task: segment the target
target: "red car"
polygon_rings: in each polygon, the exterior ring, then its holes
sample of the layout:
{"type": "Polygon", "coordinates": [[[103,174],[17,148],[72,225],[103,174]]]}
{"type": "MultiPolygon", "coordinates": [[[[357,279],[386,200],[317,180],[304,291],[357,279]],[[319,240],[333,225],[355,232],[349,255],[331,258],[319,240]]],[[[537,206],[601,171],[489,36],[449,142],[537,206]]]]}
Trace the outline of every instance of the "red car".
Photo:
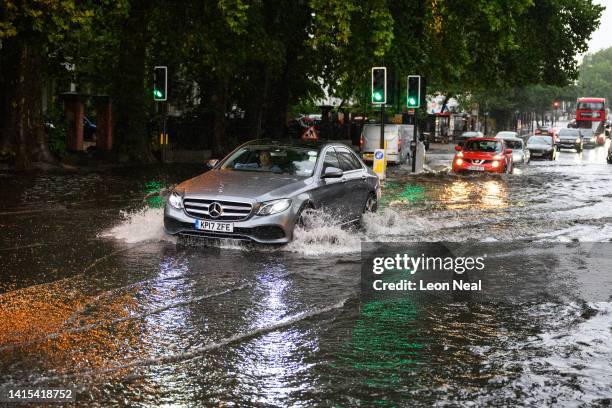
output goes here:
{"type": "Polygon", "coordinates": [[[465,143],[463,147],[459,146],[455,146],[456,154],[452,163],[452,169],[455,173],[468,172],[512,173],[513,169],[512,149],[507,148],[503,140],[492,138],[470,138],[465,143]]]}

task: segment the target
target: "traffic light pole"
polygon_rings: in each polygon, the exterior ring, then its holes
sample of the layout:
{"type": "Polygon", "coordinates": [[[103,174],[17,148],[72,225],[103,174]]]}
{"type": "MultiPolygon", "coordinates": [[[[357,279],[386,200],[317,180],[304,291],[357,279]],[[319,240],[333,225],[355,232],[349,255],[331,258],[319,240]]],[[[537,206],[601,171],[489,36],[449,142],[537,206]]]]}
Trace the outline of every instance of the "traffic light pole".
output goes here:
{"type": "MultiPolygon", "coordinates": [[[[384,118],[385,120],[384,113],[384,104],[381,104],[380,107],[381,108],[380,115],[381,124],[380,129],[381,127],[380,142],[380,149],[385,149],[385,145],[384,128],[384,118]]],[[[386,151],[385,154],[386,156],[386,151]]]]}
{"type": "Polygon", "coordinates": [[[412,151],[412,172],[415,173],[416,171],[416,157],[418,138],[418,118],[417,114],[418,112],[418,108],[414,108],[414,128],[413,141],[412,146],[413,144],[412,151]]]}
{"type": "Polygon", "coordinates": [[[162,163],[165,163],[166,161],[167,138],[166,133],[167,111],[167,102],[163,101],[165,102],[162,102],[163,120],[162,118],[163,124],[162,123],[163,131],[163,139],[164,143],[162,146],[162,163]]]}

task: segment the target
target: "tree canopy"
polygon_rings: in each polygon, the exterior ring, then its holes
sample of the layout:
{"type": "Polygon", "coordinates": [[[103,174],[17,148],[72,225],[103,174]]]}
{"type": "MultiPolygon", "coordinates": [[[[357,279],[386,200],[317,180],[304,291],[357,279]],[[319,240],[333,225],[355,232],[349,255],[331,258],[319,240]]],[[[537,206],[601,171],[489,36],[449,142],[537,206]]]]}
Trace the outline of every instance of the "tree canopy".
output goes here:
{"type": "Polygon", "coordinates": [[[592,54],[587,54],[583,59],[580,69],[580,74],[577,87],[582,96],[605,97],[609,104],[612,99],[612,47],[604,49],[592,54]]]}
{"type": "Polygon", "coordinates": [[[389,66],[391,92],[396,109],[401,109],[407,74],[420,74],[427,78],[428,91],[455,94],[519,88],[537,84],[563,86],[575,80],[579,72],[575,56],[585,51],[589,37],[599,24],[602,7],[589,0],[288,0],[253,1],[239,0],[194,1],[190,0],[104,0],[100,1],[6,0],[0,5],[0,87],[4,97],[0,110],[0,144],[13,147],[24,166],[43,157],[31,151],[43,151],[44,139],[40,125],[40,92],[44,82],[75,82],[80,92],[109,94],[116,103],[116,153],[141,161],[149,160],[147,125],[156,113],[150,94],[153,65],[168,65],[171,78],[171,103],[185,114],[200,117],[212,123],[216,150],[221,153],[236,142],[227,138],[226,115],[236,105],[244,111],[248,137],[282,134],[290,108],[302,101],[321,96],[324,91],[343,100],[363,101],[369,86],[369,67],[379,65],[389,66]],[[26,72],[34,80],[20,88],[18,80],[26,72]]]}

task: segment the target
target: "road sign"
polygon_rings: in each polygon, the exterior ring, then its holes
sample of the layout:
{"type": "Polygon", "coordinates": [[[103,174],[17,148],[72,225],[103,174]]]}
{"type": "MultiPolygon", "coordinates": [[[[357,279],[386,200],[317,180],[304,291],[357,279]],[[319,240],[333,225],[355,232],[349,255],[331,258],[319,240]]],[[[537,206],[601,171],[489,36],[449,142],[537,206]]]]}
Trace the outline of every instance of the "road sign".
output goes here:
{"type": "MultiPolygon", "coordinates": [[[[374,151],[373,164],[373,170],[378,176],[381,180],[385,179],[386,169],[386,158],[385,149],[377,149],[374,151]]],[[[386,140],[385,142],[385,148],[386,146],[386,140]]]]}

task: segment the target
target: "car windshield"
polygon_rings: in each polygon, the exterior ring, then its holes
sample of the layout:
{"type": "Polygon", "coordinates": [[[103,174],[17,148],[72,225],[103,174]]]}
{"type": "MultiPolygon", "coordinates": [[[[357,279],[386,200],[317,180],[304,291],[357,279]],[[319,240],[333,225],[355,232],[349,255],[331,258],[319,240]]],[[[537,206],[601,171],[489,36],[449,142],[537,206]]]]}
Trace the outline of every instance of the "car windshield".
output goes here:
{"type": "Polygon", "coordinates": [[[604,110],[604,103],[602,102],[578,102],[577,107],[578,110],[604,110]]]}
{"type": "Polygon", "coordinates": [[[465,144],[464,150],[469,151],[494,152],[502,152],[502,144],[500,141],[486,140],[470,140],[465,144]]]}
{"type": "Polygon", "coordinates": [[[528,139],[528,144],[537,144],[548,145],[552,145],[552,139],[551,137],[541,136],[533,136],[528,139]]]}
{"type": "Polygon", "coordinates": [[[518,135],[514,132],[508,131],[503,131],[498,133],[497,133],[496,137],[515,137],[518,135]]]}
{"type": "Polygon", "coordinates": [[[239,149],[226,159],[221,168],[237,171],[273,172],[280,174],[285,174],[306,177],[312,176],[319,152],[315,149],[293,146],[263,145],[249,145],[239,149]]]}
{"type": "Polygon", "coordinates": [[[580,135],[580,131],[576,129],[561,129],[558,134],[561,137],[566,136],[577,137],[580,135]]]}
{"type": "Polygon", "coordinates": [[[522,150],[523,146],[523,142],[520,140],[505,140],[506,147],[510,149],[518,150],[522,150]]]}

